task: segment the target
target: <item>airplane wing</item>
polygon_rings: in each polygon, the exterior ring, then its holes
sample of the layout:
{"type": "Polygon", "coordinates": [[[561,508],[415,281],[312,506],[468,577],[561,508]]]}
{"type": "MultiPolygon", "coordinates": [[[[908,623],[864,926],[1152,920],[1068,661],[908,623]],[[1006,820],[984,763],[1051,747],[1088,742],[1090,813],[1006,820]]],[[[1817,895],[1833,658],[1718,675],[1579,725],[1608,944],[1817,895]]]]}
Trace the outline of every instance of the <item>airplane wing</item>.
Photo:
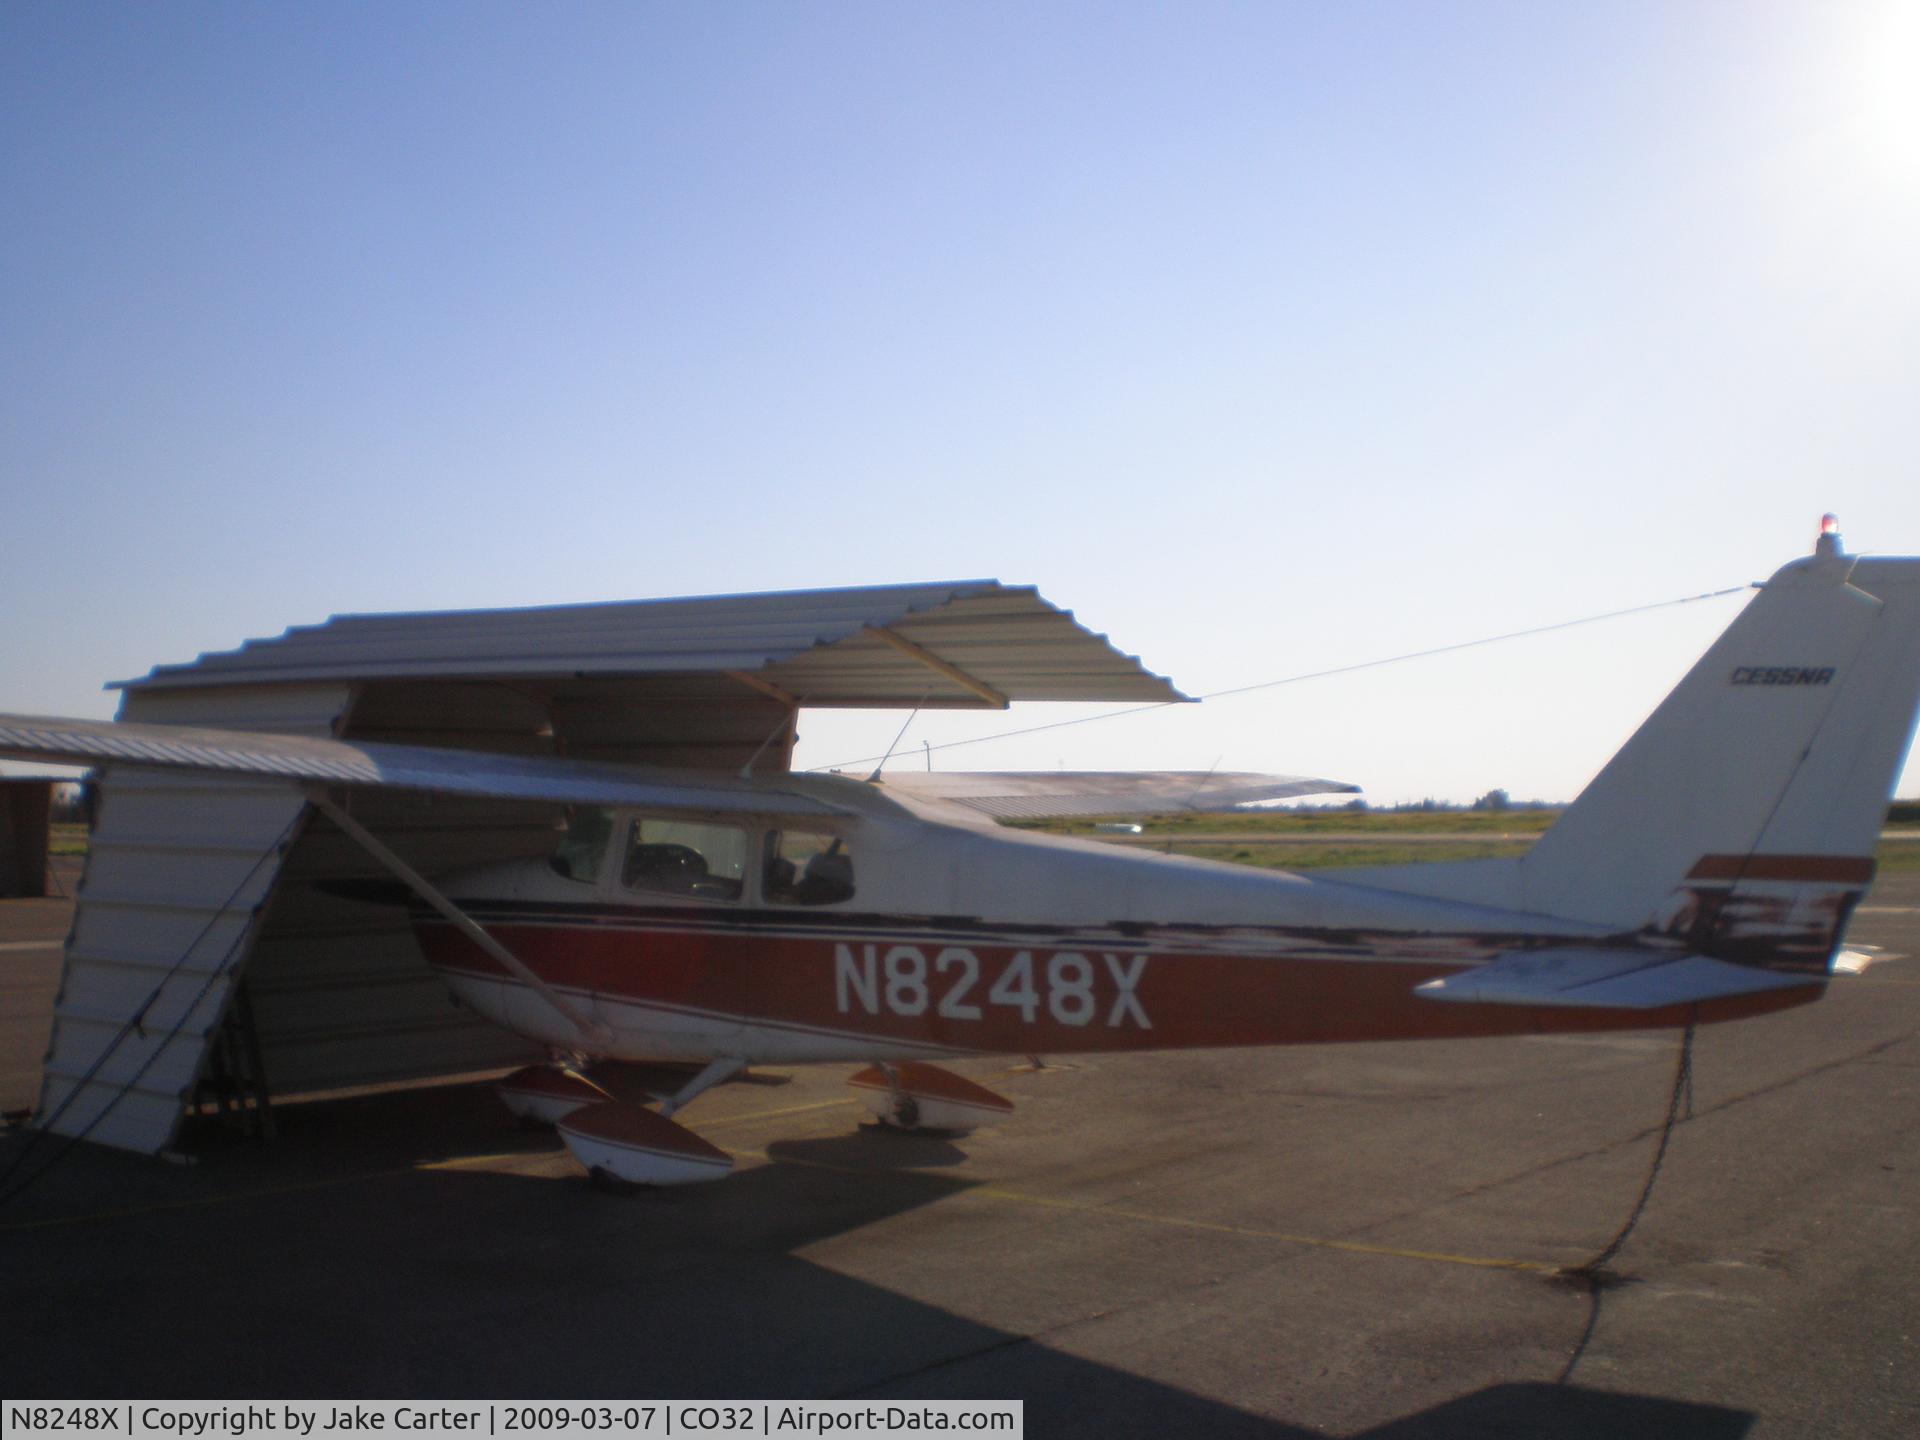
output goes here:
{"type": "Polygon", "coordinates": [[[282,779],[294,783],[380,788],[563,803],[663,806],[732,813],[819,816],[848,813],[817,799],[783,791],[768,781],[740,782],[728,775],[409,745],[345,741],[218,729],[0,714],[0,758],[49,763],[137,765],[218,774],[282,779]]]}
{"type": "Polygon", "coordinates": [[[1632,949],[1555,949],[1506,953],[1488,963],[1416,986],[1414,994],[1441,1001],[1637,1009],[1651,1009],[1821,983],[1824,977],[1781,973],[1692,954],[1671,955],[1632,949]]]}
{"type": "Polygon", "coordinates": [[[905,772],[884,775],[884,787],[917,797],[949,801],[1001,820],[1106,815],[1149,815],[1226,809],[1240,804],[1324,793],[1358,793],[1358,786],[1325,779],[1240,772],[905,772]]]}

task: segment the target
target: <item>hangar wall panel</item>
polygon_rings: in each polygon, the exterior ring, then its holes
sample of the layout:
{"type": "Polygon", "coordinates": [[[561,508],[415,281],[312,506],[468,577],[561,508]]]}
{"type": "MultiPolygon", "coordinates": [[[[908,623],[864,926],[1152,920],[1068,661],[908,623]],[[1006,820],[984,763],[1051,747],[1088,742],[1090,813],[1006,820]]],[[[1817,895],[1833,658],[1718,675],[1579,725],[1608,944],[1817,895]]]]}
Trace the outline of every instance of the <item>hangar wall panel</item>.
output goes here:
{"type": "MultiPolygon", "coordinates": [[[[278,1096],[525,1064],[541,1051],[456,1005],[445,986],[427,967],[402,907],[342,898],[320,887],[333,880],[391,880],[384,869],[324,817],[315,817],[292,856],[254,955],[247,982],[253,1021],[267,1078],[278,1096]]],[[[544,702],[512,686],[499,684],[382,682],[362,686],[336,728],[343,737],[527,755],[552,754],[553,744],[544,702]]],[[[551,849],[559,814],[555,807],[402,793],[355,792],[343,800],[353,815],[418,870],[429,876],[551,849]]]]}
{"type": "MultiPolygon", "coordinates": [[[[98,812],[65,953],[35,1124],[54,1132],[149,1154],[167,1149],[205,1065],[209,1041],[222,1023],[288,852],[310,807],[286,785],[172,774],[121,766],[98,773],[98,812]]],[[[254,691],[217,688],[169,694],[128,694],[120,718],[144,722],[213,725],[328,736],[350,701],[351,687],[333,683],[254,691]]]]}
{"type": "Polygon", "coordinates": [[[101,775],[98,817],[69,935],[37,1114],[41,1128],[122,1148],[157,1154],[171,1145],[184,1107],[204,1066],[208,1041],[221,1023],[285,853],[309,808],[301,794],[284,786],[111,768],[101,775]],[[170,830],[168,816],[192,816],[192,825],[170,830]]]}
{"type": "Polygon", "coordinates": [[[1010,699],[1175,701],[1181,693],[1028,587],[969,581],[481,611],[339,616],[183,664],[163,665],[128,685],[140,690],[348,679],[358,682],[495,679],[507,683],[744,673],[815,705],[978,707],[994,703],[889,643],[876,629],[921,647],[1010,699]]]}
{"type": "Polygon", "coordinates": [[[622,763],[643,763],[734,772],[751,760],[759,773],[780,773],[789,767],[795,724],[794,708],[721,677],[678,677],[575,684],[557,688],[552,704],[553,724],[565,755],[573,758],[622,763]]]}
{"type": "MultiPolygon", "coordinates": [[[[449,991],[424,962],[403,908],[340,897],[318,887],[333,880],[390,880],[391,876],[324,817],[315,817],[288,862],[283,882],[255,952],[247,984],[266,1077],[278,1095],[500,1068],[539,1058],[540,1049],[454,1005],[449,991]]],[[[557,813],[554,808],[363,792],[352,797],[351,813],[418,870],[430,875],[552,848],[557,813]]]]}
{"type": "MultiPolygon", "coordinates": [[[[49,1116],[171,966],[169,1004],[191,995],[195,1007],[166,1054],[155,1056],[136,1085],[91,1132],[88,1138],[147,1152],[166,1148],[206,1063],[207,1042],[234,1001],[234,976],[242,976],[265,1083],[278,1095],[519,1064],[537,1052],[525,1042],[453,1006],[445,987],[426,966],[401,909],[340,899],[315,887],[327,879],[388,878],[375,862],[323,818],[307,817],[289,852],[253,877],[245,901],[218,911],[237,866],[249,865],[306,805],[287,787],[165,777],[123,769],[102,777],[101,814],[76,915],[41,1113],[49,1116]]],[[[350,800],[354,813],[427,874],[543,850],[553,843],[554,808],[423,796],[361,794],[350,800]]],[[[365,693],[342,683],[131,692],[121,718],[329,737],[345,733],[365,693]]],[[[552,753],[543,707],[498,685],[424,687],[372,709],[368,729],[423,742],[520,753],[552,753]]],[[[66,1134],[85,1126],[113,1090],[112,1074],[138,1069],[148,1056],[124,1036],[116,1049],[138,1057],[124,1067],[116,1056],[93,1079],[94,1100],[75,1096],[55,1128],[66,1134]]]]}

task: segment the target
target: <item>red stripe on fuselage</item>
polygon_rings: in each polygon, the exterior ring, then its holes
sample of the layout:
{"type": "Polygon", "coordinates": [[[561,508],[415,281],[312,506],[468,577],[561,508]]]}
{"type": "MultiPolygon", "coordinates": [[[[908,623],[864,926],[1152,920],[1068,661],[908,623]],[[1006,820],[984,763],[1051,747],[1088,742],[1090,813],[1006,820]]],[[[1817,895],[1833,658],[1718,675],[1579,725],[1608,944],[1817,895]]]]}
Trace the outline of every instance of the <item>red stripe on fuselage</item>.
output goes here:
{"type": "MultiPolygon", "coordinates": [[[[887,939],[762,933],[732,929],[613,929],[489,921],[492,934],[551,986],[609,1000],[849,1037],[849,1054],[865,1039],[978,1053],[1054,1053],[1294,1044],[1652,1028],[1686,1023],[1688,1007],[1633,1011],[1439,1003],[1413,994],[1416,985],[1479,962],[1473,937],[1430,937],[1448,959],[1337,959],[1170,950],[1103,949],[1094,944],[955,943],[953,936],[903,940],[895,928],[887,939]]],[[[448,925],[427,920],[415,926],[430,964],[517,984],[514,976],[448,925]]],[[[1804,1003],[1820,993],[1812,986],[1703,1004],[1701,1021],[1738,1018],[1804,1003]]]]}

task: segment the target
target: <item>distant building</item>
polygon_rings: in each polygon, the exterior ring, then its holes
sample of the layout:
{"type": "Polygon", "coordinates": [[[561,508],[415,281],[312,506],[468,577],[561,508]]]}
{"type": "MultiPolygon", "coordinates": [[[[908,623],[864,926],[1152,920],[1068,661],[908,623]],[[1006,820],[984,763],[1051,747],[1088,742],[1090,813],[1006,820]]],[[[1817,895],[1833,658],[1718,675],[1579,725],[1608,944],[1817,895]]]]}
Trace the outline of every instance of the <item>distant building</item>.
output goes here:
{"type": "Polygon", "coordinates": [[[42,778],[0,777],[0,897],[44,896],[47,892],[47,873],[52,796],[56,782],[42,778]]]}

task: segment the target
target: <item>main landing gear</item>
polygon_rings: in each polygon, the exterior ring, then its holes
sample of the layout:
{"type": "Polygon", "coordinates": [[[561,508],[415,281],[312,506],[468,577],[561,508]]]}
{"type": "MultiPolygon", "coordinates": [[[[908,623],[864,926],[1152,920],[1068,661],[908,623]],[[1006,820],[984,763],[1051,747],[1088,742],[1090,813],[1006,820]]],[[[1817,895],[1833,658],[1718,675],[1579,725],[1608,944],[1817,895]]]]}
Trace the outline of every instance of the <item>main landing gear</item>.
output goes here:
{"type": "MultiPolygon", "coordinates": [[[[733,1157],[669,1117],[703,1092],[739,1074],[746,1066],[742,1059],[722,1058],[714,1061],[654,1109],[617,1099],[578,1072],[561,1065],[529,1066],[506,1077],[495,1086],[507,1107],[526,1124],[552,1124],[597,1187],[615,1189],[700,1183],[724,1178],[732,1169],[733,1157]]],[[[848,1079],[883,1126],[898,1131],[962,1135],[1012,1112],[1012,1102],[963,1077],[922,1062],[906,1061],[871,1065],[848,1079]]]]}
{"type": "Polygon", "coordinates": [[[906,1061],[872,1065],[850,1077],[847,1083],[861,1093],[864,1102],[884,1127],[909,1132],[935,1132],[960,1136],[1012,1112],[1012,1102],[978,1084],[946,1070],[922,1062],[906,1061]]]}
{"type": "Polygon", "coordinates": [[[740,1059],[723,1058],[713,1061],[655,1109],[620,1100],[571,1069],[559,1065],[529,1066],[504,1078],[495,1086],[504,1104],[525,1123],[551,1123],[596,1184],[605,1188],[676,1185],[722,1179],[732,1168],[732,1157],[669,1117],[688,1102],[746,1068],[740,1059]]]}
{"type": "Polygon", "coordinates": [[[560,1065],[525,1066],[495,1083],[496,1092],[509,1111],[525,1126],[553,1126],[583,1106],[611,1101],[614,1096],[573,1069],[560,1065]]]}

